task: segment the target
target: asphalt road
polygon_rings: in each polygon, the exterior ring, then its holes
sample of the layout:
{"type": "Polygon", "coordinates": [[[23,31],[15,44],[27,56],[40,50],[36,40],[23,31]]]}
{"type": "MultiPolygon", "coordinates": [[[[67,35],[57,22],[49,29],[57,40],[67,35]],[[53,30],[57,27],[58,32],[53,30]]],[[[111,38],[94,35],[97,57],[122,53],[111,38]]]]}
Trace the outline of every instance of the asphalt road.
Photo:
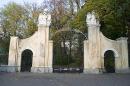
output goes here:
{"type": "Polygon", "coordinates": [[[88,74],[58,74],[55,73],[51,74],[44,74],[28,73],[0,73],[0,86],[130,86],[130,74],[98,74],[100,75],[88,74]]]}

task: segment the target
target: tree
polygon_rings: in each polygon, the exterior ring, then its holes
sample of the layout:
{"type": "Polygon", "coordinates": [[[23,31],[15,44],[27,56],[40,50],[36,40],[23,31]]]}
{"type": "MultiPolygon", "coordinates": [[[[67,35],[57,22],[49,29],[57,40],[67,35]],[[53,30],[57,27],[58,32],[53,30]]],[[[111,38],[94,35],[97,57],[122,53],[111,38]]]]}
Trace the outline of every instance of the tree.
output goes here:
{"type": "Polygon", "coordinates": [[[86,25],[85,21],[86,17],[85,19],[87,13],[90,12],[94,11],[96,12],[96,16],[99,16],[96,18],[99,18],[101,25],[101,30],[104,34],[106,36],[111,39],[115,39],[120,37],[122,36],[126,36],[126,32],[128,28],[130,28],[128,25],[129,24],[130,16],[129,18],[130,14],[130,9],[129,11],[130,1],[128,0],[114,0],[116,1],[110,0],[87,0],[86,4],[83,7],[79,12],[75,18],[71,23],[71,27],[79,29],[86,29],[86,25]]]}
{"type": "Polygon", "coordinates": [[[34,3],[32,4],[26,3],[23,5],[19,5],[13,2],[10,3],[3,8],[0,12],[0,16],[2,24],[2,27],[4,30],[5,35],[9,36],[7,37],[12,36],[17,36],[21,38],[25,38],[31,36],[37,29],[38,19],[39,13],[44,11],[44,9],[40,6],[38,6],[38,5],[34,3]]]}
{"type": "Polygon", "coordinates": [[[2,12],[0,12],[1,16],[2,27],[6,36],[8,36],[13,35],[11,36],[16,35],[20,35],[21,30],[20,32],[20,30],[24,27],[23,24],[23,14],[25,13],[25,9],[21,6],[16,4],[17,3],[9,3],[9,5],[8,5],[4,8],[0,11],[2,12]]]}
{"type": "Polygon", "coordinates": [[[38,21],[39,13],[43,13],[43,12],[45,8],[45,6],[44,8],[45,4],[43,5],[38,6],[36,3],[31,4],[27,3],[26,4],[25,2],[24,7],[26,11],[26,15],[24,16],[25,18],[25,24],[26,22],[25,29],[26,29],[25,32],[25,37],[24,38],[31,36],[37,29],[38,27],[37,28],[38,21]]]}
{"type": "Polygon", "coordinates": [[[13,2],[11,2],[8,4],[0,10],[0,18],[1,26],[3,30],[4,34],[3,38],[1,39],[0,48],[5,48],[7,51],[8,53],[10,38],[10,36],[18,36],[20,38],[26,38],[31,36],[37,29],[38,19],[39,13],[44,11],[44,7],[41,7],[34,3],[32,4],[25,3],[24,5],[19,5],[13,2]]]}
{"type": "Polygon", "coordinates": [[[52,17],[51,32],[55,34],[53,34],[52,38],[54,42],[54,59],[56,62],[56,63],[64,65],[63,64],[69,65],[73,63],[73,65],[74,65],[80,64],[77,66],[81,65],[82,62],[81,62],[83,55],[83,43],[84,37],[80,36],[79,37],[77,33],[76,35],[77,37],[75,40],[75,36],[72,32],[71,34],[71,31],[72,30],[76,28],[71,28],[69,23],[70,23],[71,19],[72,21],[74,17],[77,13],[81,7],[80,2],[81,4],[80,0],[52,0],[51,6],[52,8],[52,17]],[[66,43],[69,43],[69,48],[66,48],[66,43]],[[55,32],[60,31],[62,31],[63,29],[63,31],[64,32],[59,33],[55,33],[55,32]],[[64,31],[65,30],[66,30],[69,29],[70,31],[64,31]],[[61,48],[61,44],[62,42],[62,46],[61,48]],[[72,50],[72,46],[74,47],[72,50]],[[74,64],[73,62],[72,60],[74,60],[74,64]],[[75,63],[76,61],[76,64],[75,63]]]}
{"type": "MultiPolygon", "coordinates": [[[[26,38],[31,36],[37,29],[38,19],[39,13],[44,11],[44,6],[41,7],[34,3],[32,4],[25,3],[24,5],[19,5],[13,2],[10,2],[10,3],[6,5],[6,6],[1,9],[0,10],[0,17],[1,21],[0,19],[1,26],[3,30],[4,34],[1,40],[0,45],[0,50],[2,49],[6,50],[6,53],[8,53],[9,49],[10,36],[18,36],[20,38],[26,38]]],[[[6,62],[7,64],[7,60],[6,58],[6,62]]]]}

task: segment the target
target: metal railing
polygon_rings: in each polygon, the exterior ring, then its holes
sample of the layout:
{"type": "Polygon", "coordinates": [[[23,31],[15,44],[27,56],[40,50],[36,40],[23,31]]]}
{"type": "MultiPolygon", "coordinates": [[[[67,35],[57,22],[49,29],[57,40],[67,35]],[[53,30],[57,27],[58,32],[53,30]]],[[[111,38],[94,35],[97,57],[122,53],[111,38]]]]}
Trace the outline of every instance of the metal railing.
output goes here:
{"type": "Polygon", "coordinates": [[[7,65],[8,63],[8,54],[0,54],[0,65],[7,65]]]}

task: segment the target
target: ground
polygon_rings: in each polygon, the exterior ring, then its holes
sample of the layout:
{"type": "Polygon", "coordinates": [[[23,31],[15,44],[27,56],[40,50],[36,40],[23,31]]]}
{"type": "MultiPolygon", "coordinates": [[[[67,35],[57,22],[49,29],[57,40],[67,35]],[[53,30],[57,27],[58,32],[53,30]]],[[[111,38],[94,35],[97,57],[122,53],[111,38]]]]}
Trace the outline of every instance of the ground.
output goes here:
{"type": "Polygon", "coordinates": [[[57,73],[49,74],[45,74],[29,73],[0,73],[0,86],[130,86],[130,74],[98,74],[100,75],[92,74],[64,74],[66,73],[62,74],[55,74],[57,73]]]}

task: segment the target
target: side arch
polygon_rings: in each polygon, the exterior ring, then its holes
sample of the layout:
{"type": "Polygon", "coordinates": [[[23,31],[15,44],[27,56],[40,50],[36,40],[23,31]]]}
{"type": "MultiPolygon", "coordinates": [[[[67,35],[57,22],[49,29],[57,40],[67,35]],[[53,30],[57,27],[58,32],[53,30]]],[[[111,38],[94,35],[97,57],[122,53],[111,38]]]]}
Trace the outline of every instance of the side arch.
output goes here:
{"type": "Polygon", "coordinates": [[[26,72],[24,71],[30,72],[31,70],[33,57],[33,53],[30,49],[26,49],[22,51],[21,56],[21,72],[26,72]]]}
{"type": "Polygon", "coordinates": [[[114,73],[115,71],[115,56],[114,51],[110,50],[107,50],[104,54],[104,65],[105,71],[103,72],[110,73],[114,73]]]}
{"type": "Polygon", "coordinates": [[[113,51],[115,58],[119,57],[119,56],[118,52],[114,49],[105,49],[102,53],[101,55],[104,59],[104,56],[105,52],[109,51],[113,51]]]}

